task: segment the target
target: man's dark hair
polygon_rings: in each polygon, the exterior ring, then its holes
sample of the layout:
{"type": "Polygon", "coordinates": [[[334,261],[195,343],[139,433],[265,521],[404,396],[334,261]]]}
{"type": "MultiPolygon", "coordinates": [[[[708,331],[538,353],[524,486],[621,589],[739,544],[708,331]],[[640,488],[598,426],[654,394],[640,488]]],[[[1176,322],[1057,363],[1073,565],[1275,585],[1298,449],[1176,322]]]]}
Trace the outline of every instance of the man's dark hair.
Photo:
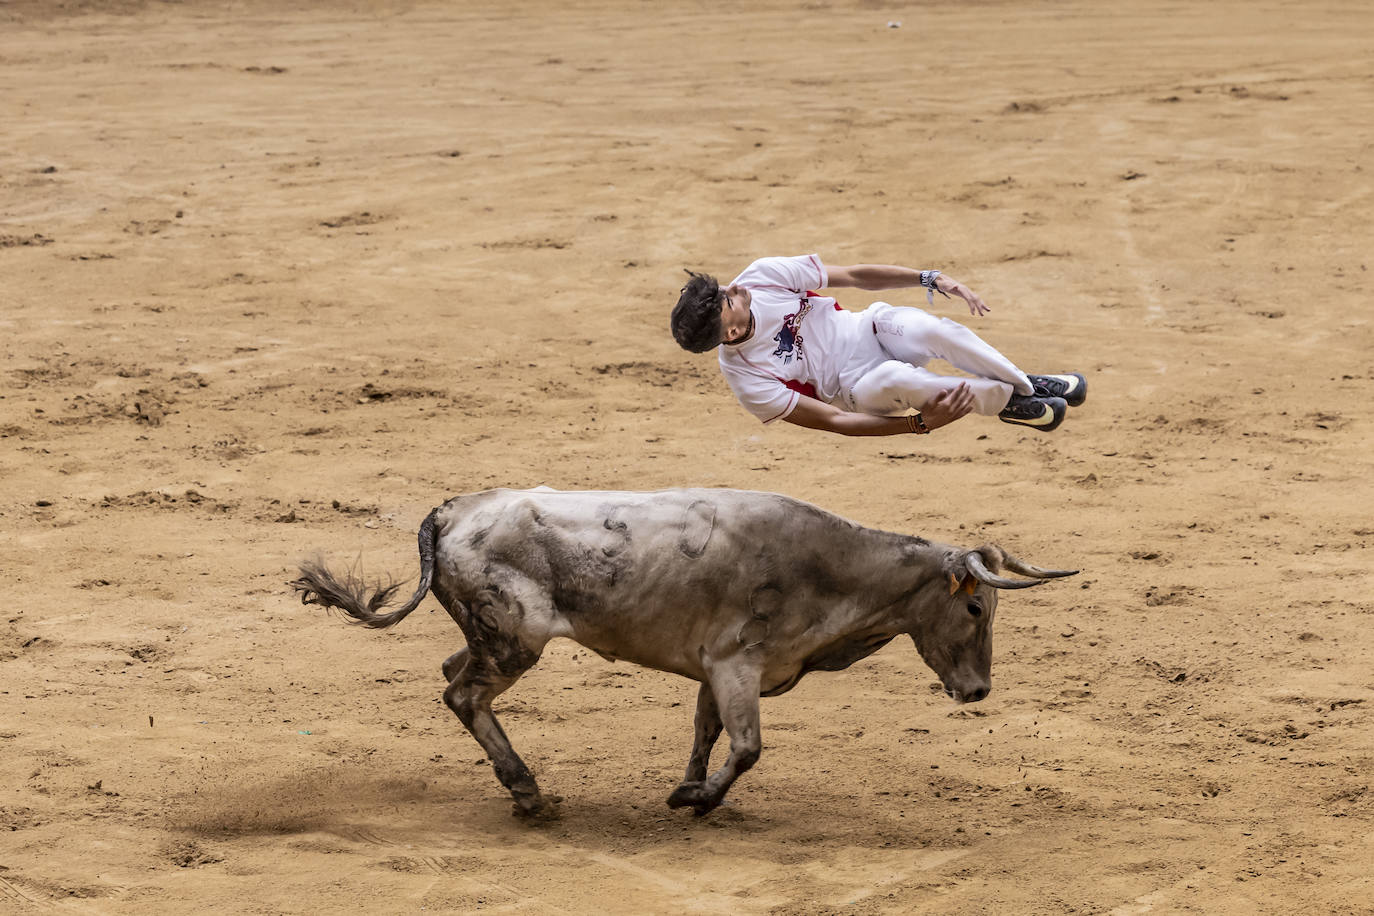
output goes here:
{"type": "Polygon", "coordinates": [[[674,338],[682,348],[695,353],[707,352],[720,344],[722,331],[721,314],[722,292],[716,279],[708,275],[689,271],[690,279],[682,289],[680,297],[671,314],[670,325],[674,338]]]}

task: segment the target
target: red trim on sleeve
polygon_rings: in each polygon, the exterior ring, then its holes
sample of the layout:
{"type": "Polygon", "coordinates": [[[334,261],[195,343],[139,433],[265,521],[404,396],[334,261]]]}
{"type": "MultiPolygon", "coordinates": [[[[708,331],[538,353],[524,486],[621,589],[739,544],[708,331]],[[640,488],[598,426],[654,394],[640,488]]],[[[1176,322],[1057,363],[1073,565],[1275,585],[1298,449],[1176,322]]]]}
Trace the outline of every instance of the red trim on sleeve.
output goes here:
{"type": "Polygon", "coordinates": [[[767,419],[761,421],[765,424],[770,423],[780,418],[787,416],[794,410],[798,400],[798,394],[794,391],[792,394],[787,406],[779,413],[767,419]]]}
{"type": "Polygon", "coordinates": [[[808,259],[815,265],[817,271],[818,279],[821,285],[824,286],[828,278],[819,261],[813,253],[812,255],[808,255],[808,259]]]}

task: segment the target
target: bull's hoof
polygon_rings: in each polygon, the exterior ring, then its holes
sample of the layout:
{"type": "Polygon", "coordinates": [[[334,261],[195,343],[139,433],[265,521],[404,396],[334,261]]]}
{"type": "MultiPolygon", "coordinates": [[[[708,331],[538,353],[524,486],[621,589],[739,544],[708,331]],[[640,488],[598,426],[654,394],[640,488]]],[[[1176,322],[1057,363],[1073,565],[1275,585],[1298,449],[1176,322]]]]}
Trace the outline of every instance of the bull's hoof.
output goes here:
{"type": "Polygon", "coordinates": [[[530,823],[545,823],[556,820],[560,817],[560,811],[558,805],[562,800],[562,796],[548,796],[537,795],[532,797],[516,797],[512,812],[515,817],[530,823]]]}
{"type": "Polygon", "coordinates": [[[702,816],[719,806],[719,801],[708,795],[702,782],[684,782],[677,787],[667,800],[668,806],[675,809],[685,807],[692,807],[696,816],[702,816]]]}
{"type": "Polygon", "coordinates": [[[527,775],[526,778],[518,780],[508,787],[514,801],[513,813],[518,817],[533,821],[547,821],[558,818],[558,803],[562,801],[562,797],[555,795],[546,796],[540,791],[532,778],[527,775]]]}
{"type": "Polygon", "coordinates": [[[667,800],[667,805],[673,809],[689,806],[699,803],[701,795],[702,782],[682,782],[670,795],[667,800]]]}

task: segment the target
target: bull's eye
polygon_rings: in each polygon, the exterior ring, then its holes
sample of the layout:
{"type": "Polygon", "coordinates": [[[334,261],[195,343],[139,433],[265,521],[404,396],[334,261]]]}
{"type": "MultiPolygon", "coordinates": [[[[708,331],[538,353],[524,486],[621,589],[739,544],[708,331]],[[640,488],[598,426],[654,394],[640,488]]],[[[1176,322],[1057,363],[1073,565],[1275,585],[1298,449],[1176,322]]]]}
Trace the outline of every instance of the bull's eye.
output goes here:
{"type": "Polygon", "coordinates": [[[978,603],[974,602],[969,602],[967,605],[967,610],[972,616],[977,617],[981,615],[982,609],[978,603]]]}

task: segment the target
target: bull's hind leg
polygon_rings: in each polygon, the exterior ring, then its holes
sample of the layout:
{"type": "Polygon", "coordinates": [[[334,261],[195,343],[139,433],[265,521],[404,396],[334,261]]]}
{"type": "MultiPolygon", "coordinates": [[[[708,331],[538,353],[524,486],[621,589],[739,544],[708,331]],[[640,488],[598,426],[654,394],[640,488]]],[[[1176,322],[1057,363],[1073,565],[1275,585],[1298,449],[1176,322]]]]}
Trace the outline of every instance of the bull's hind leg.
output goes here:
{"type": "MultiPolygon", "coordinates": [[[[532,816],[553,814],[554,804],[542,795],[532,774],[514,749],[491,709],[492,700],[506,690],[537,660],[537,655],[517,669],[507,658],[500,666],[469,652],[461,669],[457,671],[444,694],[445,701],[485,750],[500,781],[513,796],[518,814],[532,816]]],[[[445,670],[451,670],[446,661],[445,670]]]]}
{"type": "Polygon", "coordinates": [[[469,655],[469,650],[465,647],[452,654],[442,663],[441,670],[447,683],[452,683],[463,669],[467,662],[469,655]]]}
{"type": "Polygon", "coordinates": [[[707,729],[703,730],[702,714],[707,702],[698,694],[698,742],[687,772],[688,778],[668,798],[669,807],[693,806],[696,815],[703,815],[719,806],[734,781],[754,765],[761,753],[759,709],[760,673],[741,657],[708,666],[708,683],[703,685],[703,692],[709,690],[715,699],[712,705],[718,714],[717,722],[723,725],[730,738],[730,755],[722,766],[708,777],[699,781],[691,781],[698,765],[704,774],[711,744],[700,740],[709,734],[710,718],[706,720],[707,729]],[[703,757],[697,756],[705,743],[703,757]]]}

